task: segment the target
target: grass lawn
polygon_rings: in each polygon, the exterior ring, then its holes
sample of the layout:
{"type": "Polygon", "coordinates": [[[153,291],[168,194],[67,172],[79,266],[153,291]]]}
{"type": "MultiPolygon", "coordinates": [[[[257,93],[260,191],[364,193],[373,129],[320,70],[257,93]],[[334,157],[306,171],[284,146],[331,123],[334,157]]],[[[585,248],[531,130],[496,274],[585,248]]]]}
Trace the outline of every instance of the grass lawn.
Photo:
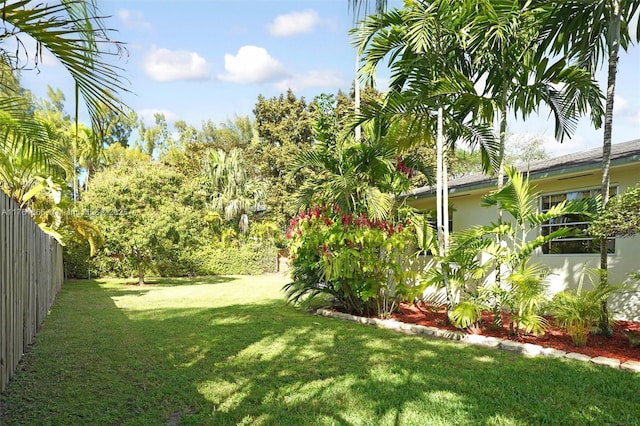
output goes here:
{"type": "Polygon", "coordinates": [[[157,285],[141,287],[123,285],[122,281],[73,281],[65,284],[31,352],[26,357],[21,369],[1,398],[2,425],[300,425],[582,425],[587,424],[640,425],[640,374],[558,359],[526,358],[508,353],[418,337],[349,322],[309,315],[285,304],[280,289],[285,280],[279,275],[244,277],[159,280],[157,285]]]}

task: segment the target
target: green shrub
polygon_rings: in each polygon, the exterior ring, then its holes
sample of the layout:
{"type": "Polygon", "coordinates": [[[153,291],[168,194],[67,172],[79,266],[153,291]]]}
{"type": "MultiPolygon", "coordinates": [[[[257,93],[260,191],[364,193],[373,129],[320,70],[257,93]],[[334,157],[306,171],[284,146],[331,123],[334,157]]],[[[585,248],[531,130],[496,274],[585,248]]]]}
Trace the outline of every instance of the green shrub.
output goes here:
{"type": "Polygon", "coordinates": [[[291,221],[287,236],[290,240],[290,262],[293,281],[285,287],[289,301],[295,303],[322,293],[331,295],[333,305],[350,313],[388,317],[396,308],[401,300],[412,300],[423,289],[417,285],[418,268],[412,268],[411,261],[417,258],[418,243],[414,227],[408,222],[399,222],[372,220],[363,214],[356,216],[341,213],[337,206],[332,209],[315,207],[294,217],[291,221]]]}
{"type": "Polygon", "coordinates": [[[89,243],[86,241],[79,242],[75,240],[71,240],[63,249],[63,261],[65,278],[80,279],[87,279],[90,275],[90,250],[89,243]]]}
{"type": "Polygon", "coordinates": [[[276,268],[277,249],[272,245],[255,242],[246,242],[236,246],[224,247],[204,246],[192,251],[181,256],[180,261],[183,265],[189,265],[190,269],[188,275],[227,275],[231,274],[256,275],[266,272],[274,272],[276,268]]]}
{"type": "Polygon", "coordinates": [[[596,330],[601,318],[601,307],[603,302],[613,293],[618,290],[618,287],[605,284],[599,284],[593,290],[583,291],[581,284],[575,292],[567,290],[559,293],[553,298],[552,306],[555,322],[569,334],[574,344],[579,347],[586,345],[588,336],[591,331],[596,330]]]}
{"type": "MultiPolygon", "coordinates": [[[[166,253],[149,267],[147,271],[164,277],[169,276],[239,275],[257,275],[266,272],[274,272],[276,268],[277,249],[274,245],[250,241],[229,247],[223,247],[216,244],[194,246],[166,253]]],[[[108,244],[93,258],[89,258],[88,244],[82,244],[66,246],[64,261],[66,278],[89,278],[89,270],[92,277],[131,277],[137,275],[137,270],[124,258],[110,254],[108,244]]]]}

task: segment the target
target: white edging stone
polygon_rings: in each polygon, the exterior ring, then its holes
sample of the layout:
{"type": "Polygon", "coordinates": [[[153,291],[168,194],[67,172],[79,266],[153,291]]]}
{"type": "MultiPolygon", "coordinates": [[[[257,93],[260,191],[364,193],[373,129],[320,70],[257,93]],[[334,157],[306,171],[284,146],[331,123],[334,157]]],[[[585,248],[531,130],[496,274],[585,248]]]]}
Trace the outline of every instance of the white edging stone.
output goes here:
{"type": "Polygon", "coordinates": [[[636,361],[629,360],[622,364],[620,366],[621,369],[635,372],[640,373],[640,362],[636,361]]]}
{"type": "Polygon", "coordinates": [[[547,348],[542,348],[541,355],[546,357],[555,358],[561,358],[565,356],[566,352],[561,350],[545,347],[547,348]]]}
{"type": "Polygon", "coordinates": [[[543,349],[541,346],[528,343],[521,343],[508,340],[502,340],[499,347],[504,350],[521,354],[527,356],[535,357],[541,354],[543,349]]]}
{"type": "Polygon", "coordinates": [[[480,335],[469,334],[471,335],[465,335],[461,340],[466,343],[476,346],[481,346],[481,347],[498,349],[500,344],[500,340],[493,337],[489,337],[480,335]]]}
{"type": "Polygon", "coordinates": [[[506,351],[511,352],[520,353],[524,353],[524,348],[522,343],[506,340],[502,340],[500,343],[499,348],[506,351]]]}
{"type": "Polygon", "coordinates": [[[565,358],[575,360],[586,362],[589,362],[592,358],[584,354],[571,352],[564,355],[565,358]]]}
{"type": "Polygon", "coordinates": [[[401,328],[401,323],[397,321],[390,319],[386,319],[388,320],[383,320],[380,326],[385,329],[398,330],[401,328]]]}
{"type": "Polygon", "coordinates": [[[590,359],[591,362],[597,365],[602,365],[607,366],[613,368],[619,368],[621,363],[619,359],[616,359],[600,356],[596,357],[590,359]]]}
{"type": "Polygon", "coordinates": [[[525,356],[534,357],[541,355],[543,348],[542,346],[529,343],[525,343],[524,346],[524,351],[523,353],[525,356]]]}
{"type": "Polygon", "coordinates": [[[404,323],[391,319],[384,320],[376,318],[362,317],[321,308],[316,311],[316,315],[337,318],[359,323],[373,325],[381,328],[399,331],[404,330],[412,333],[455,341],[482,347],[499,349],[531,357],[541,356],[553,358],[564,358],[606,366],[640,373],[640,362],[630,360],[621,364],[620,360],[606,357],[596,357],[592,358],[584,354],[572,352],[568,353],[564,351],[532,344],[500,339],[495,337],[469,334],[426,326],[404,323]]]}

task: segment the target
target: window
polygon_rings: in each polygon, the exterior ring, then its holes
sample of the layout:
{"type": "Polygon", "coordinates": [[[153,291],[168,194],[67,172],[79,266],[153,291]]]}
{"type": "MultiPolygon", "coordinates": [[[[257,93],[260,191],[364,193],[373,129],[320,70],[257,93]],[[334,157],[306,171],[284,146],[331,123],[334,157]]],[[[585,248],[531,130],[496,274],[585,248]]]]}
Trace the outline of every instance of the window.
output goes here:
{"type": "MultiPolygon", "coordinates": [[[[542,250],[544,254],[596,254],[600,252],[600,244],[598,239],[594,239],[588,236],[577,235],[556,239],[542,246],[542,250]]],[[[546,212],[552,207],[564,201],[567,201],[591,197],[600,194],[600,189],[597,188],[545,195],[541,196],[541,211],[546,212]]],[[[589,219],[580,215],[566,215],[551,220],[541,225],[541,235],[548,235],[558,229],[565,227],[570,227],[585,230],[589,227],[589,219]]],[[[615,239],[608,239],[608,253],[615,253],[615,239]]],[[[617,192],[617,186],[610,188],[610,194],[615,195],[617,192]]]]}

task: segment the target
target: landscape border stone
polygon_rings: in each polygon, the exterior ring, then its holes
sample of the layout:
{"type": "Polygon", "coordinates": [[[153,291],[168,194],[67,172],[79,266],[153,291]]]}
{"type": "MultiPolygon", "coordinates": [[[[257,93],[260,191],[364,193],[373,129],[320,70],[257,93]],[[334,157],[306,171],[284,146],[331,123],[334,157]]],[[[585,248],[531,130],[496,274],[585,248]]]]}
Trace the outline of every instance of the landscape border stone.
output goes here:
{"type": "Polygon", "coordinates": [[[603,357],[590,357],[584,354],[564,351],[548,347],[526,343],[521,343],[496,337],[462,333],[457,331],[444,330],[434,327],[405,323],[390,319],[384,320],[376,318],[361,317],[322,308],[316,311],[316,315],[346,320],[363,324],[373,325],[380,328],[406,332],[417,335],[421,335],[454,341],[470,345],[503,350],[529,357],[535,357],[540,356],[554,358],[564,358],[577,361],[586,362],[601,366],[640,373],[640,362],[630,360],[623,363],[618,359],[603,357]]]}

